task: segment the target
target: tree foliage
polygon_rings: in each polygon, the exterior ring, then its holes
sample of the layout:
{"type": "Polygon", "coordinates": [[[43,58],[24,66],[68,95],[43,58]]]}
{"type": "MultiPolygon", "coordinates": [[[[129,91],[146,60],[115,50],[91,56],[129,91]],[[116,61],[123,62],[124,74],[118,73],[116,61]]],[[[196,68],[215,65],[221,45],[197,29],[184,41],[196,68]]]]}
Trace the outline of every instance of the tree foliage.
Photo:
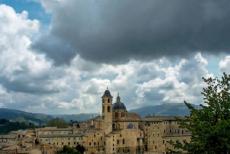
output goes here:
{"type": "Polygon", "coordinates": [[[79,144],[77,144],[76,149],[80,154],[83,154],[85,151],[86,150],[85,147],[79,144]]]}
{"type": "Polygon", "coordinates": [[[83,154],[85,150],[85,148],[81,145],[78,144],[76,147],[77,148],[73,148],[65,145],[62,150],[58,151],[57,154],[83,154]]]}
{"type": "Polygon", "coordinates": [[[48,120],[47,126],[52,127],[64,128],[68,127],[68,123],[66,123],[63,119],[59,118],[54,118],[56,119],[53,119],[49,121],[48,120]]]}
{"type": "Polygon", "coordinates": [[[230,75],[224,74],[220,79],[216,78],[203,78],[206,85],[202,92],[203,98],[203,103],[200,108],[196,108],[189,103],[185,102],[186,106],[190,109],[190,115],[188,116],[180,122],[181,127],[186,129],[190,131],[192,135],[191,136],[191,141],[189,142],[184,141],[183,143],[177,141],[176,143],[171,142],[175,149],[170,152],[177,153],[181,153],[185,151],[192,154],[198,154],[202,153],[207,154],[226,154],[230,153],[230,75]]]}
{"type": "Polygon", "coordinates": [[[31,123],[20,122],[10,121],[6,119],[0,119],[0,134],[6,134],[12,131],[21,130],[23,130],[31,128],[35,128],[35,126],[31,123]]]}

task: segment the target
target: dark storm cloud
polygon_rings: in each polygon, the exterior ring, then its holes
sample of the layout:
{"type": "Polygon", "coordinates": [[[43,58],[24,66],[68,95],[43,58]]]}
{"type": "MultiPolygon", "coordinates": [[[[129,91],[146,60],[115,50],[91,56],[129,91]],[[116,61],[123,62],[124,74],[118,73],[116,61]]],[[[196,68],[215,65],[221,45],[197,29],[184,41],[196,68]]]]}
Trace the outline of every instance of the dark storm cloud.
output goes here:
{"type": "Polygon", "coordinates": [[[58,90],[47,88],[44,82],[45,81],[29,81],[25,79],[26,80],[19,80],[11,81],[5,78],[0,78],[0,83],[5,87],[7,91],[12,92],[10,91],[16,92],[27,93],[34,94],[38,95],[45,94],[57,93],[58,91],[58,90]]]}
{"type": "Polygon", "coordinates": [[[48,70],[45,72],[34,75],[30,74],[30,70],[27,69],[29,68],[24,67],[23,70],[19,70],[12,72],[9,76],[9,74],[2,73],[0,76],[0,85],[1,85],[9,92],[13,92],[26,93],[36,95],[51,94],[60,92],[60,89],[58,89],[58,86],[53,84],[52,81],[53,80],[54,80],[60,76],[60,72],[56,71],[48,70]]]}
{"type": "Polygon", "coordinates": [[[98,1],[90,0],[79,1],[73,0],[63,2],[52,11],[53,13],[52,25],[50,35],[54,35],[69,43],[71,47],[66,48],[53,45],[47,47],[48,41],[42,40],[40,42],[39,47],[58,63],[69,62],[74,54],[80,54],[83,58],[98,62],[122,62],[131,58],[144,59],[148,59],[157,58],[163,56],[176,56],[180,55],[184,56],[189,54],[198,50],[214,53],[225,51],[229,51],[230,47],[229,41],[230,39],[230,0],[194,0],[190,1],[180,0],[147,0],[143,1],[137,0],[120,0],[114,1],[102,0],[98,1]]]}
{"type": "Polygon", "coordinates": [[[48,80],[44,78],[38,79],[36,79],[30,76],[25,76],[27,75],[20,77],[19,77],[13,80],[11,80],[5,77],[0,77],[0,84],[4,87],[5,87],[7,91],[11,92],[15,92],[28,93],[37,95],[44,94],[48,94],[55,93],[59,92],[58,89],[53,88],[55,87],[49,87],[50,84],[48,80]]]}
{"type": "Polygon", "coordinates": [[[32,46],[32,48],[34,48],[40,51],[46,51],[48,57],[54,60],[55,64],[59,65],[60,64],[64,64],[69,62],[74,57],[76,53],[69,43],[62,39],[53,35],[44,35],[36,41],[35,42],[32,46]]]}

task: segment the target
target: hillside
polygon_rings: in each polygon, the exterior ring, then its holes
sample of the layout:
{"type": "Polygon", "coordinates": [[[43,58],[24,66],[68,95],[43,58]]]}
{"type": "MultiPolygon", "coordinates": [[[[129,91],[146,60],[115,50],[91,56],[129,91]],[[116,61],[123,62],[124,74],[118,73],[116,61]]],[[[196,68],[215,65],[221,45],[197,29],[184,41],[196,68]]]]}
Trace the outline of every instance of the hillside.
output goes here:
{"type": "MultiPolygon", "coordinates": [[[[189,114],[189,110],[188,109],[185,105],[184,103],[166,103],[168,104],[164,104],[152,106],[148,106],[136,109],[130,110],[130,112],[135,112],[142,116],[143,117],[149,115],[156,115],[171,116],[169,115],[176,116],[184,116],[189,114]]],[[[194,106],[196,106],[195,104],[194,106]]]]}
{"type": "Polygon", "coordinates": [[[82,121],[87,120],[95,116],[97,114],[75,114],[67,115],[69,114],[61,115],[51,115],[36,113],[31,113],[18,110],[11,109],[5,108],[0,108],[0,119],[7,119],[12,121],[25,122],[30,122],[36,125],[41,125],[45,124],[50,120],[54,118],[61,118],[68,122],[72,120],[75,121],[82,121]]]}
{"type": "Polygon", "coordinates": [[[99,114],[95,114],[91,113],[93,114],[87,113],[83,113],[79,114],[71,114],[57,115],[53,115],[53,117],[61,118],[68,122],[69,121],[84,121],[92,118],[98,115],[99,114]]]}
{"type": "MultiPolygon", "coordinates": [[[[98,114],[72,114],[54,115],[50,115],[35,113],[31,113],[17,110],[4,108],[0,108],[0,119],[6,119],[14,121],[25,122],[29,123],[28,122],[32,123],[36,125],[41,125],[45,124],[50,120],[54,118],[61,118],[68,122],[72,120],[73,121],[84,121],[96,116],[98,114]]],[[[177,116],[182,116],[190,114],[186,106],[182,103],[174,104],[172,103],[168,104],[170,103],[166,104],[152,106],[148,106],[136,109],[130,110],[130,112],[135,112],[142,116],[143,117],[149,115],[161,115],[170,116],[168,115],[177,116]]]]}
{"type": "Polygon", "coordinates": [[[25,122],[30,122],[36,125],[40,125],[45,124],[45,123],[53,118],[52,116],[43,114],[35,113],[31,113],[18,110],[4,108],[0,108],[0,119],[6,119],[14,121],[25,122]]]}

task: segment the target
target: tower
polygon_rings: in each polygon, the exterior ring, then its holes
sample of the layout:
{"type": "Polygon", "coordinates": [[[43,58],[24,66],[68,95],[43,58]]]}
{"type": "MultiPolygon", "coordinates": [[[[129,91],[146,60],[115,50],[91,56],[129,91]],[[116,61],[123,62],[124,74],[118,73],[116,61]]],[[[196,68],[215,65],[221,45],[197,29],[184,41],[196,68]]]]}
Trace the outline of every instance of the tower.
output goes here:
{"type": "Polygon", "coordinates": [[[112,130],[112,100],[113,98],[108,89],[107,87],[107,91],[106,89],[102,97],[102,111],[103,125],[104,130],[105,128],[105,133],[107,134],[111,132],[112,130]]]}

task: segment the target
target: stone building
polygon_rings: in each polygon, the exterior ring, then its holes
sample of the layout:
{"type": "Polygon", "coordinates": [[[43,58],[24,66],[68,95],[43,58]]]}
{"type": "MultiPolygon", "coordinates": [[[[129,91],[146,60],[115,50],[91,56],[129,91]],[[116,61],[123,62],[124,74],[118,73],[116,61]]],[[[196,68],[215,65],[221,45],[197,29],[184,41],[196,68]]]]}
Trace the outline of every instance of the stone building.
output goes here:
{"type": "Polygon", "coordinates": [[[6,135],[0,135],[0,154],[34,154],[30,152],[38,149],[35,146],[35,139],[36,139],[35,135],[34,130],[28,130],[30,129],[22,131],[23,130],[16,131],[12,131],[10,134],[6,135]]]}
{"type": "Polygon", "coordinates": [[[40,144],[53,146],[59,148],[63,147],[65,145],[75,147],[79,144],[84,146],[86,150],[85,154],[145,154],[143,153],[150,154],[162,154],[166,153],[168,148],[172,148],[168,141],[173,140],[173,141],[178,140],[182,141],[185,140],[189,141],[190,137],[190,133],[186,130],[179,128],[176,117],[166,116],[155,116],[142,118],[137,114],[128,112],[124,103],[122,103],[119,94],[113,104],[113,97],[108,89],[106,89],[102,97],[102,116],[99,116],[87,121],[80,123],[69,128],[41,128],[36,130],[36,135],[38,140],[40,144]]]}

